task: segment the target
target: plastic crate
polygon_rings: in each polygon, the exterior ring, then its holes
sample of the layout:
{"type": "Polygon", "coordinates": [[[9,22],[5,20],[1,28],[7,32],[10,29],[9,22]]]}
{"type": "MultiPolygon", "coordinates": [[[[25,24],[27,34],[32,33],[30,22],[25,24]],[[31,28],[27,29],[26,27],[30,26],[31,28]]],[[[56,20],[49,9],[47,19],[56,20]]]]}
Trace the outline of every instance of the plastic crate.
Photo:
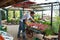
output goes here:
{"type": "Polygon", "coordinates": [[[6,33],[8,32],[0,31],[0,33],[4,38],[6,40],[13,40],[13,38],[10,34],[6,33]]]}

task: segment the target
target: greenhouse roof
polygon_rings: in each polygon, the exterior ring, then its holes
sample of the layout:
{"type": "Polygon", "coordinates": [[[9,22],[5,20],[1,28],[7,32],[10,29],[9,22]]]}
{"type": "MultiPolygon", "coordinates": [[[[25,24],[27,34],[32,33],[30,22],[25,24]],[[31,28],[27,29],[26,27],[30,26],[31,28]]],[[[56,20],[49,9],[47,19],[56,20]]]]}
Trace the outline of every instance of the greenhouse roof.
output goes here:
{"type": "Polygon", "coordinates": [[[36,4],[30,5],[30,8],[33,8],[35,10],[39,10],[37,11],[42,10],[51,10],[51,4],[53,4],[53,8],[54,10],[58,10],[59,8],[59,2],[50,2],[52,3],[48,3],[36,4]]]}

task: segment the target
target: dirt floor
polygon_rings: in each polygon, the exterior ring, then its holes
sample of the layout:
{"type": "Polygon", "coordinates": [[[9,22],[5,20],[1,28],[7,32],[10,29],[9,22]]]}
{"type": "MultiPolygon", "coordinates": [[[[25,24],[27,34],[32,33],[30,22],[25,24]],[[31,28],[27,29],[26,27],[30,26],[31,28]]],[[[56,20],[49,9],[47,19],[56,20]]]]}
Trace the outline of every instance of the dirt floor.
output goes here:
{"type": "Polygon", "coordinates": [[[7,29],[8,33],[12,35],[14,38],[14,40],[17,40],[17,36],[18,30],[18,25],[7,25],[7,29]]]}
{"type": "MultiPolygon", "coordinates": [[[[18,40],[17,37],[18,29],[19,25],[6,25],[6,20],[3,20],[2,23],[3,25],[7,26],[7,32],[13,36],[14,40],[18,40]]],[[[32,38],[28,38],[26,35],[27,39],[28,40],[32,40],[32,38]]],[[[20,40],[22,40],[21,38],[20,40]]],[[[21,35],[22,35],[22,34],[21,33],[21,35]]]]}
{"type": "MultiPolygon", "coordinates": [[[[5,25],[7,26],[7,30],[9,34],[11,34],[14,38],[14,40],[17,40],[17,36],[18,30],[19,25],[5,25]]],[[[32,40],[32,38],[27,38],[27,40],[32,40]]],[[[22,40],[22,39],[21,38],[21,40],[22,40]]]]}

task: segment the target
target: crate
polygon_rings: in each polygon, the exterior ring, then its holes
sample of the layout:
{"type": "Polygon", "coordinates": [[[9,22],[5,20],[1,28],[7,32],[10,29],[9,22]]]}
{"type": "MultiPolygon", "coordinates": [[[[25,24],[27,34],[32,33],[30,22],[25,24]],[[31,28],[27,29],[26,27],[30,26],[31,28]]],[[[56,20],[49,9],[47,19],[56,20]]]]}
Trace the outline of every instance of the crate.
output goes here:
{"type": "Polygon", "coordinates": [[[6,33],[8,32],[0,31],[0,33],[4,38],[6,40],[13,40],[13,38],[10,34],[6,33]]]}

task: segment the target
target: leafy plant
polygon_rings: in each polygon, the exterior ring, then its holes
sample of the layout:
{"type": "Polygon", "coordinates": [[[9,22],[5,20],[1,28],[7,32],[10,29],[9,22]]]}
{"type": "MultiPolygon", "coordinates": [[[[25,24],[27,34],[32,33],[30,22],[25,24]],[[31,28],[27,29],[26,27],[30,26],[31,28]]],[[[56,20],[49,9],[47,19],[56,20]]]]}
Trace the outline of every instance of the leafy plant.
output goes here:
{"type": "Polygon", "coordinates": [[[19,18],[16,18],[15,22],[17,23],[15,24],[19,24],[19,18]]]}
{"type": "Polygon", "coordinates": [[[52,35],[53,33],[53,32],[49,26],[44,32],[45,32],[45,35],[52,35]]]}
{"type": "Polygon", "coordinates": [[[55,19],[55,21],[53,23],[53,28],[52,26],[54,33],[58,33],[59,29],[60,21],[60,17],[56,16],[55,19]]]}
{"type": "Polygon", "coordinates": [[[38,22],[39,22],[40,15],[39,14],[35,14],[34,17],[35,21],[38,22]]]}

